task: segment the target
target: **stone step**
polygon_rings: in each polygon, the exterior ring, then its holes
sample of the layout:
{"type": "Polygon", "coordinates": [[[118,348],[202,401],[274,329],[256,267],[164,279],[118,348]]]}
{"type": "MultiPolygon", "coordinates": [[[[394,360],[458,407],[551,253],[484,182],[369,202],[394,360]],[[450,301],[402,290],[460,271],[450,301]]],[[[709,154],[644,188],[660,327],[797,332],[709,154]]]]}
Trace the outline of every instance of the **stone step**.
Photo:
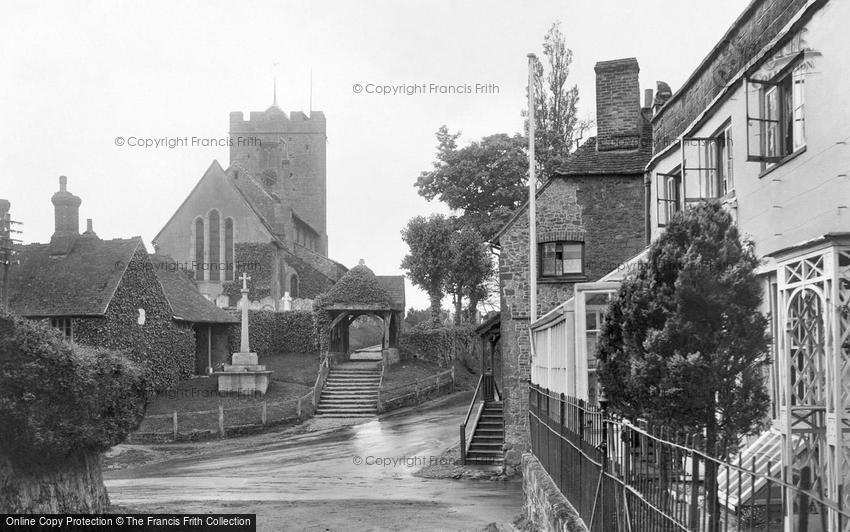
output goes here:
{"type": "Polygon", "coordinates": [[[378,408],[320,408],[316,410],[316,414],[320,415],[329,414],[349,415],[350,414],[361,414],[378,415],[378,408]]]}
{"type": "Polygon", "coordinates": [[[380,378],[373,378],[375,379],[367,378],[336,378],[333,377],[326,379],[325,383],[332,382],[339,382],[343,383],[354,382],[359,382],[368,383],[376,385],[380,382],[380,378]]]}
{"type": "Polygon", "coordinates": [[[321,395],[322,398],[326,397],[339,398],[377,398],[379,392],[366,392],[362,393],[343,390],[324,390],[321,395]]]}
{"type": "Polygon", "coordinates": [[[375,408],[377,407],[377,401],[337,401],[323,400],[319,406],[322,407],[352,407],[375,408]]]}
{"type": "Polygon", "coordinates": [[[367,385],[335,384],[326,384],[323,390],[327,390],[328,389],[336,391],[350,389],[360,391],[368,391],[377,393],[380,388],[376,385],[367,385]]]}
{"type": "Polygon", "coordinates": [[[477,440],[473,439],[471,444],[469,446],[470,449],[479,449],[483,451],[502,451],[502,442],[498,441],[490,442],[481,440],[477,440]]]}

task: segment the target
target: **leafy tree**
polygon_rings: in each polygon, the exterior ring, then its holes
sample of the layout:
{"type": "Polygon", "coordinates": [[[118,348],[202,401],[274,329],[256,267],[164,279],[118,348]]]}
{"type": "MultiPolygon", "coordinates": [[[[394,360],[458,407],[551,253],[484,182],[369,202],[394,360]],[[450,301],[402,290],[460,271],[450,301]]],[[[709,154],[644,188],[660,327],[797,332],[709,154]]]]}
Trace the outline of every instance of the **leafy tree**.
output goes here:
{"type": "Polygon", "coordinates": [[[403,241],[407,243],[411,252],[403,258],[401,265],[413,283],[423,289],[429,296],[432,323],[436,326],[440,324],[441,303],[445,293],[445,287],[451,268],[452,259],[450,246],[455,227],[455,221],[443,215],[435,214],[427,218],[420,216],[412,218],[401,232],[403,241]]]}
{"type": "MultiPolygon", "coordinates": [[[[535,61],[534,68],[535,118],[535,157],[542,179],[547,179],[565,160],[571,152],[574,136],[580,136],[592,126],[592,120],[579,120],[577,114],[577,105],[579,98],[577,85],[568,85],[567,82],[574,53],[566,46],[565,38],[560,29],[560,22],[554,22],[543,39],[543,61],[539,58],[535,61]]],[[[527,117],[527,111],[522,114],[527,117]]]]}
{"type": "Polygon", "coordinates": [[[494,272],[493,263],[486,245],[480,233],[469,225],[462,225],[453,234],[450,246],[452,259],[446,284],[446,291],[453,296],[455,311],[454,321],[456,325],[460,325],[464,315],[462,308],[462,302],[465,297],[470,302],[465,320],[473,322],[478,302],[487,296],[486,284],[494,272]]]}
{"type": "Polygon", "coordinates": [[[451,133],[444,124],[436,133],[438,142],[436,159],[432,170],[422,172],[415,183],[419,194],[429,200],[437,198],[455,210],[462,210],[461,222],[475,227],[482,234],[482,238],[489,239],[505,223],[513,210],[523,203],[527,195],[527,165],[526,141],[521,135],[494,134],[459,149],[456,142],[461,132],[451,133]]]}
{"type": "MultiPolygon", "coordinates": [[[[614,410],[631,419],[643,418],[656,425],[687,433],[704,435],[706,452],[722,460],[733,452],[742,436],[755,433],[760,428],[769,408],[769,399],[762,376],[769,340],[766,317],[760,312],[762,289],[755,272],[758,262],[750,242],[742,242],[731,216],[716,201],[689,209],[675,216],[663,234],[651,245],[646,262],[639,267],[634,275],[624,281],[605,315],[598,348],[599,378],[614,410]]],[[[706,465],[707,491],[712,498],[709,507],[717,509],[715,464],[709,460],[706,465]]]]}

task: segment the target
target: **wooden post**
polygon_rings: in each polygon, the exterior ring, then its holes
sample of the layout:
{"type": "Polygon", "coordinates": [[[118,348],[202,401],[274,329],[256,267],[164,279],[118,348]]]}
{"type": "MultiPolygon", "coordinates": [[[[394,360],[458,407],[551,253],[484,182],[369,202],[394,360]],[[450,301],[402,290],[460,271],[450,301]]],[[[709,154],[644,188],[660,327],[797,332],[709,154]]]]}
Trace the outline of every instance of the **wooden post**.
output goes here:
{"type": "Polygon", "coordinates": [[[218,406],[219,413],[218,411],[218,416],[219,434],[221,438],[225,438],[224,419],[224,411],[223,406],[220,402],[218,406]]]}
{"type": "Polygon", "coordinates": [[[176,409],[173,413],[172,419],[173,431],[173,441],[176,441],[178,436],[178,415],[176,409]]]}
{"type": "Polygon", "coordinates": [[[300,420],[302,416],[302,404],[301,402],[302,398],[298,396],[296,406],[296,410],[297,416],[300,420]]]}
{"type": "Polygon", "coordinates": [[[267,402],[264,400],[262,404],[261,419],[262,424],[266,426],[267,420],[267,402]]]}
{"type": "Polygon", "coordinates": [[[419,386],[420,381],[417,379],[415,382],[415,390],[416,402],[418,403],[420,399],[420,395],[419,386]]]}
{"type": "Polygon", "coordinates": [[[451,393],[455,393],[455,369],[454,364],[451,369],[451,383],[452,385],[451,389],[451,393]]]}

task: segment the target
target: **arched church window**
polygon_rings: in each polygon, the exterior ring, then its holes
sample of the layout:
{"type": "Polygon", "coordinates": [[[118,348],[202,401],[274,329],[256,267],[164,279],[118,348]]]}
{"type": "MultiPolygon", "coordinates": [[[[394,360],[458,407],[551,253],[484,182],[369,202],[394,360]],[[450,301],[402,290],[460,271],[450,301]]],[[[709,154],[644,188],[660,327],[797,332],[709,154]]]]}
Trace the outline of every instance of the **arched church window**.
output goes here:
{"type": "Polygon", "coordinates": [[[209,281],[220,281],[220,264],[221,260],[220,251],[220,217],[217,210],[212,210],[209,214],[209,281]]]}
{"type": "Polygon", "coordinates": [[[234,235],[233,226],[233,219],[229,217],[225,219],[225,260],[224,260],[226,269],[225,272],[225,280],[232,281],[234,277],[235,266],[234,257],[235,252],[233,239],[234,235]]]}
{"type": "Polygon", "coordinates": [[[289,290],[291,298],[296,298],[300,297],[299,292],[300,289],[298,276],[296,274],[292,274],[290,278],[290,290],[289,290]]]}
{"type": "Polygon", "coordinates": [[[204,256],[204,222],[202,218],[197,218],[195,222],[194,235],[195,240],[194,245],[194,259],[195,279],[200,280],[204,280],[204,272],[203,268],[204,256]]]}

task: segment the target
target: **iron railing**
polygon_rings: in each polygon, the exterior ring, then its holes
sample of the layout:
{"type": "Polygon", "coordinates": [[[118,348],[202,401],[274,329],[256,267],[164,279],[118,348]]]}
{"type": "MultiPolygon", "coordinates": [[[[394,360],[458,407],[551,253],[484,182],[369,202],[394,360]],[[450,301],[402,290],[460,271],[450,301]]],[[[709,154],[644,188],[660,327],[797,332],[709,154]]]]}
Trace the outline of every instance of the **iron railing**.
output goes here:
{"type": "Polygon", "coordinates": [[[802,489],[806,479],[785,479],[769,437],[764,440],[759,452],[741,455],[726,463],[707,454],[701,438],[635,425],[609,414],[584,401],[550,392],[532,383],[530,387],[529,414],[532,451],[563,494],[577,510],[591,532],[638,531],[763,532],[789,530],[828,531],[828,523],[837,521],[839,531],[850,522],[850,515],[835,501],[815,489],[802,489]],[[788,515],[788,506],[794,507],[793,515],[788,515]]]}

